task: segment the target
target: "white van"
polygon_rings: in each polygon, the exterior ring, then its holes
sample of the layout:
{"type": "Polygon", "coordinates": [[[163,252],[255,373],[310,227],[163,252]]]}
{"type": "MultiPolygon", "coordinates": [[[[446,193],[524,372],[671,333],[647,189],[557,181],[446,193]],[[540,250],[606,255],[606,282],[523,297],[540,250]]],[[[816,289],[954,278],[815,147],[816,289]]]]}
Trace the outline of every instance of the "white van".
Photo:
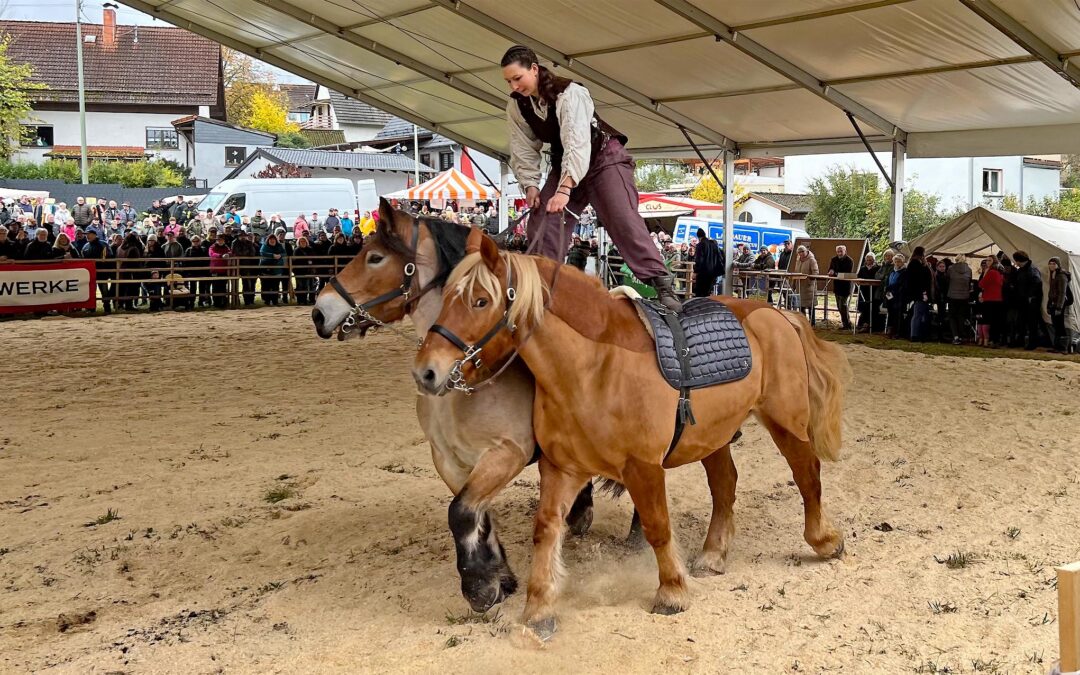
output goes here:
{"type": "Polygon", "coordinates": [[[314,211],[321,219],[325,218],[330,208],[351,212],[357,208],[357,196],[353,182],[343,178],[285,178],[281,179],[235,179],[222,181],[207,194],[197,207],[202,214],[212,208],[215,215],[227,214],[234,205],[240,215],[251,217],[260,209],[267,220],[278,213],[290,231],[297,215],[304,214],[308,219],[314,211]]]}

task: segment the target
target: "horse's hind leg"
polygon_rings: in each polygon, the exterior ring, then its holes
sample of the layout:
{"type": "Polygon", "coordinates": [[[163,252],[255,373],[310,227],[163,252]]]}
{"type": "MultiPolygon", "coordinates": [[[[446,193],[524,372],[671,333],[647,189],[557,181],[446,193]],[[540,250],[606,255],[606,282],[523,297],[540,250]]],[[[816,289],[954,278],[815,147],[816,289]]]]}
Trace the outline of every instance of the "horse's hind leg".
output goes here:
{"type": "Polygon", "coordinates": [[[461,578],[462,593],[474,611],[483,612],[517,590],[517,581],[507,561],[504,549],[496,534],[494,520],[488,510],[491,501],[507,483],[520,473],[527,461],[527,455],[516,447],[500,446],[485,452],[450,505],[448,516],[449,525],[454,537],[457,556],[457,565],[461,578]]]}
{"type": "Polygon", "coordinates": [[[588,532],[593,521],[593,485],[591,479],[581,490],[577,496],[566,518],[567,523],[572,533],[577,536],[583,536],[588,532]]]}
{"type": "Polygon", "coordinates": [[[735,532],[733,517],[733,508],[736,493],[737,471],[731,456],[729,443],[712,454],[701,460],[705,468],[713,501],[712,516],[702,552],[692,564],[692,568],[695,574],[723,574],[725,570],[726,560],[730,544],[735,532]]]}
{"type": "Polygon", "coordinates": [[[556,629],[554,608],[558,593],[558,586],[563,573],[561,549],[566,517],[577,494],[591,476],[569,473],[551,463],[545,455],[539,459],[540,479],[540,503],[535,517],[533,561],[528,585],[527,598],[523,621],[540,640],[548,640],[556,629]]]}
{"type": "Polygon", "coordinates": [[[813,451],[811,444],[807,441],[800,440],[781,426],[763,415],[759,415],[759,419],[767,429],[791,468],[793,476],[803,498],[805,513],[804,538],[820,557],[840,557],[844,549],[843,537],[835,528],[823,511],[821,501],[820,461],[813,451]]]}
{"type": "Polygon", "coordinates": [[[624,469],[622,478],[639,513],[646,540],[652,546],[657,560],[660,585],[655,598],[652,613],[675,614],[685,610],[689,605],[689,596],[685,571],[671,533],[666,493],[664,469],[660,465],[646,464],[631,459],[624,469]]]}

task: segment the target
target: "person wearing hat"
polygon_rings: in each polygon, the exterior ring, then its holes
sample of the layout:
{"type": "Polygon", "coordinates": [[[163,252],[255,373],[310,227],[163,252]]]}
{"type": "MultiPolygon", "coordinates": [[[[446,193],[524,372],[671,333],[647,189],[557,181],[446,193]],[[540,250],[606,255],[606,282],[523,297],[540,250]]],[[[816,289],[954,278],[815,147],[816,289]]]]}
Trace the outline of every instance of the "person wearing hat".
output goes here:
{"type": "Polygon", "coordinates": [[[120,217],[125,226],[125,229],[131,226],[138,221],[138,213],[133,209],[128,201],[124,201],[119,212],[120,217]]]}
{"type": "Polygon", "coordinates": [[[1017,314],[1016,332],[1014,339],[1018,346],[1022,342],[1026,351],[1038,348],[1045,326],[1042,314],[1043,298],[1043,280],[1040,270],[1033,265],[1030,257],[1026,251],[1018,250],[1012,256],[1016,270],[1011,280],[1013,284],[1013,300],[1017,314]]]}
{"type": "Polygon", "coordinates": [[[99,240],[97,231],[92,229],[85,232],[86,241],[80,250],[82,258],[95,261],[95,266],[99,292],[105,314],[112,314],[112,300],[116,292],[115,285],[111,283],[115,276],[114,272],[115,268],[113,263],[108,261],[113,258],[113,250],[104,242],[99,240]]]}
{"type": "MultiPolygon", "coordinates": [[[[197,234],[192,236],[190,244],[184,251],[184,276],[190,278],[201,278],[209,275],[208,265],[209,259],[207,250],[203,245],[202,238],[197,234]]],[[[189,288],[197,297],[198,305],[203,306],[210,306],[211,281],[189,281],[189,288]]]]}
{"type": "Polygon", "coordinates": [[[264,217],[262,209],[257,209],[254,216],[249,219],[250,231],[265,236],[268,231],[268,226],[266,218],[264,217]]]}

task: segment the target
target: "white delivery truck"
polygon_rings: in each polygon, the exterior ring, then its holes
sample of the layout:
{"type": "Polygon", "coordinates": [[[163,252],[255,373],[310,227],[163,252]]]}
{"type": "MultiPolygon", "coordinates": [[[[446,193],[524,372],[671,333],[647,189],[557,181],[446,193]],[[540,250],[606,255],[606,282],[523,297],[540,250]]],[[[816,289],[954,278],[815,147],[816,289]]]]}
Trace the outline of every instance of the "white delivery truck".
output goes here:
{"type": "Polygon", "coordinates": [[[296,217],[301,213],[309,218],[314,211],[321,219],[325,218],[330,208],[337,208],[340,212],[358,210],[362,211],[378,209],[378,198],[374,180],[351,181],[343,178],[284,178],[280,179],[237,179],[225,180],[214,187],[197,206],[201,214],[211,208],[215,215],[227,214],[234,205],[241,216],[254,216],[259,209],[267,220],[278,213],[291,231],[296,217]]]}

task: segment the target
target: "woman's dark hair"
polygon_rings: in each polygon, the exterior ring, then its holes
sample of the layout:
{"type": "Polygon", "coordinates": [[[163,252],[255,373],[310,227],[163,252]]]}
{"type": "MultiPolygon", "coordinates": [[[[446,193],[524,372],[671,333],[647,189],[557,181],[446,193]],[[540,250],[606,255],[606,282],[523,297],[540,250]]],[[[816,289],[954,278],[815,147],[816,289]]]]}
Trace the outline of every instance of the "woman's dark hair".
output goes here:
{"type": "Polygon", "coordinates": [[[1014,252],[1012,257],[1015,262],[1019,264],[1024,263],[1030,261],[1030,258],[1026,251],[1021,250],[1014,252]]]}
{"type": "Polygon", "coordinates": [[[140,245],[139,236],[133,232],[129,232],[124,238],[123,245],[127,247],[138,246],[140,245]]]}
{"type": "Polygon", "coordinates": [[[557,76],[544,66],[540,64],[538,57],[532,49],[525,46],[517,45],[507,50],[500,62],[501,67],[517,64],[524,68],[529,68],[534,64],[538,66],[538,82],[537,86],[539,97],[550,105],[555,103],[559,94],[570,84],[571,80],[557,76]]]}
{"type": "Polygon", "coordinates": [[[704,240],[706,237],[706,233],[703,228],[698,228],[696,232],[696,237],[700,240],[704,240]]]}

